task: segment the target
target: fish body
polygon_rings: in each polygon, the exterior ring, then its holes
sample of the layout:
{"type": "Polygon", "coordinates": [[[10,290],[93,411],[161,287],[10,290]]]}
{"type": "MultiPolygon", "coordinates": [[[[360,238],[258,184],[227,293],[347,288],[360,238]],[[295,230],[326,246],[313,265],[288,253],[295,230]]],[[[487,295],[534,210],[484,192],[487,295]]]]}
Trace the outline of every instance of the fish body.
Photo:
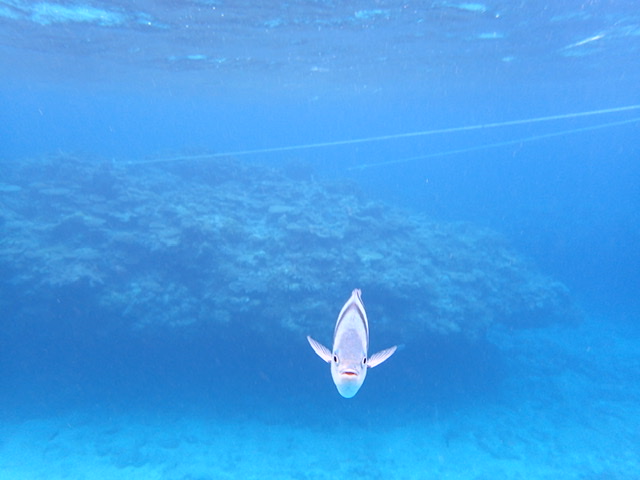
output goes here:
{"type": "Polygon", "coordinates": [[[367,356],[369,345],[369,328],[366,314],[359,289],[354,289],[351,296],[342,308],[338,317],[334,331],[333,346],[332,351],[309,336],[306,337],[311,346],[318,356],[331,365],[332,378],[340,394],[346,398],[351,398],[357,393],[364,381],[368,368],[372,368],[380,364],[390,357],[396,350],[396,345],[376,353],[370,357],[367,356]]]}

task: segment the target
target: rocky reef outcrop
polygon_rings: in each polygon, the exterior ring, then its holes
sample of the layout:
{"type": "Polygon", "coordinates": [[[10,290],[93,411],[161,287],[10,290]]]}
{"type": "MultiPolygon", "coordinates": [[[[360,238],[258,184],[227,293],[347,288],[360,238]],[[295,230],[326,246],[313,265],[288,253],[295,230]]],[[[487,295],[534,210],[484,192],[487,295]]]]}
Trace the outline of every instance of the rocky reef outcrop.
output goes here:
{"type": "Polygon", "coordinates": [[[241,322],[258,331],[279,328],[307,333],[331,329],[340,308],[354,287],[363,289],[363,299],[377,331],[388,330],[407,338],[416,332],[480,334],[495,322],[522,328],[575,319],[577,314],[566,286],[540,273],[494,232],[466,223],[441,223],[410,214],[364,197],[353,183],[323,183],[299,168],[274,169],[226,158],[179,165],[125,165],[65,155],[35,160],[5,161],[0,164],[0,264],[4,306],[14,317],[63,316],[95,316],[135,328],[169,327],[187,329],[200,324],[241,322]]]}

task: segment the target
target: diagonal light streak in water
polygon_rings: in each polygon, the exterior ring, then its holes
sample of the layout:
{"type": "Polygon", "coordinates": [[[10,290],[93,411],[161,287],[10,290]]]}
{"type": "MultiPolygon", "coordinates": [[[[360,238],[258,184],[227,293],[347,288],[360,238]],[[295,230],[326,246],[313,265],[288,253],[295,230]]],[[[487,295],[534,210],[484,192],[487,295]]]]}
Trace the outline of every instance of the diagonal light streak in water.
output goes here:
{"type": "MultiPolygon", "coordinates": [[[[131,162],[126,163],[130,165],[150,164],[209,159],[223,157],[232,157],[256,155],[342,146],[352,145],[426,136],[496,128],[578,118],[630,111],[640,109],[640,104],[603,109],[530,118],[516,120],[428,130],[333,141],[281,146],[277,147],[229,151],[208,154],[194,155],[185,155],[131,162]]],[[[616,122],[552,133],[545,136],[557,136],[630,123],[638,120],[633,119],[628,121],[616,122]]],[[[471,147],[445,154],[462,153],[476,149],[489,148],[521,142],[522,140],[514,140],[489,146],[471,147]]],[[[546,137],[544,136],[529,137],[528,142],[546,137]]],[[[438,156],[437,153],[430,156],[438,156]]]]}
{"type": "Polygon", "coordinates": [[[373,163],[363,164],[348,168],[348,170],[360,170],[370,168],[401,164],[421,160],[446,156],[467,153],[536,141],[556,137],[596,130],[640,122],[640,116],[634,118],[615,122],[611,122],[584,127],[553,132],[549,133],[521,138],[505,141],[473,146],[465,148],[436,152],[429,154],[373,163]]]}

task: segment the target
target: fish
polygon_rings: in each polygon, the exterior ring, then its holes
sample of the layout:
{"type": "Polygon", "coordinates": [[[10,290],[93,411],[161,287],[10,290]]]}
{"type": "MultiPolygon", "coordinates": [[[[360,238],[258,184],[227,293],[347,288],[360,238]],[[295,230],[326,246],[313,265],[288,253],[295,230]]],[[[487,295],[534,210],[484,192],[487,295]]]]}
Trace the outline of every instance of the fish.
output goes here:
{"type": "Polygon", "coordinates": [[[379,365],[389,358],[396,351],[397,345],[378,352],[368,357],[367,354],[369,346],[369,330],[368,321],[361,295],[361,289],[354,289],[350,297],[340,311],[334,331],[332,351],[308,335],[307,340],[317,355],[326,362],[331,364],[331,372],[334,383],[339,393],[345,398],[352,398],[359,390],[365,379],[368,369],[379,365]]]}

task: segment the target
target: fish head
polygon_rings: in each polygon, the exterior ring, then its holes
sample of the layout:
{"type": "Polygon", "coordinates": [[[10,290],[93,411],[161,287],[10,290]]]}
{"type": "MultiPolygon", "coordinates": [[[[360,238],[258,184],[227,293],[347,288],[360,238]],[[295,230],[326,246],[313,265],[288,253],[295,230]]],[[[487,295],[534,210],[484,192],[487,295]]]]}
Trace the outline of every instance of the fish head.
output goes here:
{"type": "Polygon", "coordinates": [[[342,342],[336,346],[332,354],[331,365],[331,369],[332,377],[337,389],[342,396],[346,398],[351,398],[356,394],[362,385],[365,379],[367,371],[367,357],[365,345],[361,342],[361,338],[355,331],[353,335],[345,334],[342,338],[342,342]]]}

